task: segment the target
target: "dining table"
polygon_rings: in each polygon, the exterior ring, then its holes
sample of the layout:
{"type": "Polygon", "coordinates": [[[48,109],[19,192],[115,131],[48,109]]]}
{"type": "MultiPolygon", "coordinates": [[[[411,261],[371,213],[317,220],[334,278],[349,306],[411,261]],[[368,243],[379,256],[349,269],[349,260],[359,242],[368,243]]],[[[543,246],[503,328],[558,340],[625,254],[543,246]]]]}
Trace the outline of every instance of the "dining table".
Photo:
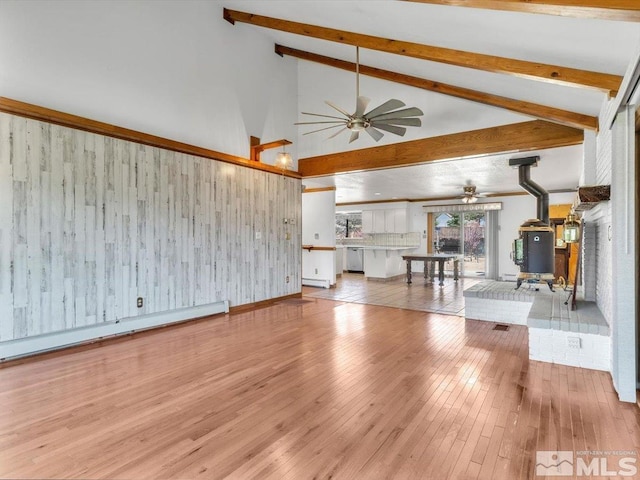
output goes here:
{"type": "Polygon", "coordinates": [[[444,286],[444,270],[445,262],[453,261],[453,277],[454,281],[457,281],[459,277],[459,263],[463,256],[459,254],[435,253],[437,254],[417,254],[403,255],[402,257],[406,262],[406,266],[407,272],[406,277],[408,285],[412,283],[412,262],[415,261],[423,262],[424,266],[424,277],[425,279],[430,277],[432,284],[435,277],[435,264],[438,263],[438,274],[439,286],[444,286]]]}

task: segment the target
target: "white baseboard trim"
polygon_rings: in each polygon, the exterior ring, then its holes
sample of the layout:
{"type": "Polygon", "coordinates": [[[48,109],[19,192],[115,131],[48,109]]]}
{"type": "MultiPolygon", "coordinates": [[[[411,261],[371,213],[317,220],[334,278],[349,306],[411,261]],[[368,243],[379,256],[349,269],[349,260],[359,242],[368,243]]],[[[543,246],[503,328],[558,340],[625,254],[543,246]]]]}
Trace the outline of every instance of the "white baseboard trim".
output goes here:
{"type": "Polygon", "coordinates": [[[303,278],[302,281],[302,285],[309,286],[328,288],[330,288],[330,281],[326,279],[313,279],[303,278]]]}
{"type": "Polygon", "coordinates": [[[28,355],[62,348],[104,338],[153,328],[174,323],[216,314],[229,312],[229,302],[225,300],[220,302],[198,306],[122,319],[104,323],[30,337],[0,342],[0,361],[9,360],[28,355]]]}

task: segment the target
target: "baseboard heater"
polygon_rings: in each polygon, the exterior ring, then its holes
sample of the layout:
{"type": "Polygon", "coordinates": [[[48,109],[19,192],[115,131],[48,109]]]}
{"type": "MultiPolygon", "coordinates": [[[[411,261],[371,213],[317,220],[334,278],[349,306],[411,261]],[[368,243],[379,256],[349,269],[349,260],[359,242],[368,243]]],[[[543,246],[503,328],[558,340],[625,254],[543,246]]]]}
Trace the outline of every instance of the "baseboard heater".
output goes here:
{"type": "Polygon", "coordinates": [[[309,286],[326,288],[330,288],[330,281],[326,279],[316,279],[302,278],[302,285],[309,286]]]}
{"type": "Polygon", "coordinates": [[[9,360],[29,355],[67,347],[114,336],[150,329],[175,323],[216,314],[229,312],[229,302],[225,300],[219,302],[198,306],[122,319],[93,325],[24,338],[0,342],[0,361],[9,360]]]}

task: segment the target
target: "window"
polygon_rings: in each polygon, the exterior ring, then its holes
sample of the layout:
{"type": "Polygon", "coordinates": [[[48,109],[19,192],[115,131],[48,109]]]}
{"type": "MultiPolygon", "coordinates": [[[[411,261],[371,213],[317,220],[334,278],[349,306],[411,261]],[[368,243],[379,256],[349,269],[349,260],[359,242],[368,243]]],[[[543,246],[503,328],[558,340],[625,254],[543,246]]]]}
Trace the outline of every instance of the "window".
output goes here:
{"type": "Polygon", "coordinates": [[[340,213],[336,213],[336,239],[353,238],[362,238],[362,212],[342,212],[340,213]]]}

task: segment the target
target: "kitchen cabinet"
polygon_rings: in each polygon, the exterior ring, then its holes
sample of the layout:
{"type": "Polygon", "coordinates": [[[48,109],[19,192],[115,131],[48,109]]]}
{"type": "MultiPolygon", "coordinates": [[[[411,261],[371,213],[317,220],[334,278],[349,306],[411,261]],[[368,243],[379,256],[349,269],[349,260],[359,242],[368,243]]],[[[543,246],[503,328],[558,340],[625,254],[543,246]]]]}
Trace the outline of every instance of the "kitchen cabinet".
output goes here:
{"type": "Polygon", "coordinates": [[[373,233],[382,233],[386,232],[386,214],[385,210],[373,210],[373,233]]]}
{"type": "Polygon", "coordinates": [[[408,233],[407,218],[407,213],[406,209],[395,209],[393,214],[394,220],[394,228],[392,231],[395,233],[408,233]]]}
{"type": "Polygon", "coordinates": [[[374,231],[373,212],[372,210],[366,210],[362,212],[362,232],[365,233],[373,233],[374,231]]]}
{"type": "Polygon", "coordinates": [[[366,210],[362,212],[362,229],[363,233],[408,233],[407,222],[407,213],[406,209],[378,209],[376,210],[366,210]]]}

